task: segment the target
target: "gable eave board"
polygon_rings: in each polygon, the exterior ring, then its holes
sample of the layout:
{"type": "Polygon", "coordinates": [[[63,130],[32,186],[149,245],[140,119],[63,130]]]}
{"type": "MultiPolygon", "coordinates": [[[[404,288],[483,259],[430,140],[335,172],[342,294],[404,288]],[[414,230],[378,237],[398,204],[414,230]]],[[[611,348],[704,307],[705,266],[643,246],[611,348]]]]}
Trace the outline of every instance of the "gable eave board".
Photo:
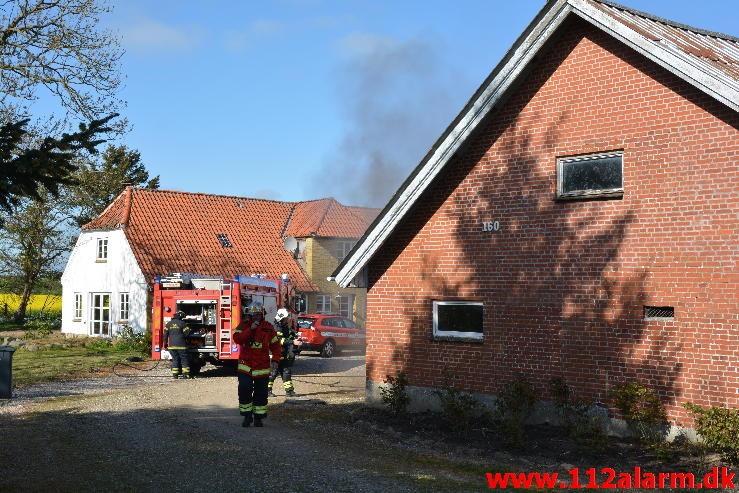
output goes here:
{"type": "Polygon", "coordinates": [[[573,12],[580,17],[628,46],[672,73],[683,79],[734,110],[739,112],[739,82],[723,72],[714,68],[708,64],[701,64],[681,50],[664,43],[650,39],[638,33],[623,23],[586,0],[568,0],[573,6],[573,12]]]}
{"type": "Polygon", "coordinates": [[[676,50],[670,50],[656,42],[650,40],[590,4],[588,0],[562,0],[547,4],[528,27],[455,120],[394,196],[352,251],[337,268],[332,277],[342,287],[346,287],[374,255],[404,216],[486,115],[504,95],[547,41],[571,12],[614,37],[669,71],[735,110],[739,112],[739,89],[732,78],[703,64],[698,63],[676,50]]]}

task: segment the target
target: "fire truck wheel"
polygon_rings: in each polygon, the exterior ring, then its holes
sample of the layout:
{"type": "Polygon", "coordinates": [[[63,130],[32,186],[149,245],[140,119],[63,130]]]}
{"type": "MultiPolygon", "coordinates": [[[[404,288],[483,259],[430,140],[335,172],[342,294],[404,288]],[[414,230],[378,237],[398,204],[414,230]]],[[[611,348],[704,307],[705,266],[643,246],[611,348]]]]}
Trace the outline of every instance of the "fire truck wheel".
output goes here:
{"type": "Polygon", "coordinates": [[[321,351],[321,357],[326,358],[330,358],[334,356],[336,352],[336,345],[335,340],[329,339],[324,342],[321,351]]]}

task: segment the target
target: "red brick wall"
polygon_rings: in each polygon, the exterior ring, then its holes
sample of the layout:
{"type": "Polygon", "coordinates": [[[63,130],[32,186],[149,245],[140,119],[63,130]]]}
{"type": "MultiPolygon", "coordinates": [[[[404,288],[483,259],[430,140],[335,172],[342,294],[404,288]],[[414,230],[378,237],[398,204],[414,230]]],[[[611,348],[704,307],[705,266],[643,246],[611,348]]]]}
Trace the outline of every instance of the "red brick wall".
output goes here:
{"type": "Polygon", "coordinates": [[[413,387],[445,386],[444,368],[461,376],[468,391],[493,394],[520,372],[532,379],[542,400],[548,400],[548,379],[560,375],[585,399],[609,402],[609,392],[617,382],[635,379],[659,391],[673,419],[690,424],[680,405],[687,401],[705,405],[739,406],[739,272],[738,267],[739,121],[737,114],[583,21],[571,20],[508,99],[500,103],[404,219],[369,265],[367,378],[381,384],[387,375],[405,371],[413,387]],[[619,149],[624,151],[624,198],[582,201],[556,201],[556,157],[619,149]],[[432,341],[432,299],[484,299],[484,340],[482,344],[432,341]],[[643,305],[675,306],[674,322],[643,321],[643,305]],[[482,221],[500,221],[500,232],[483,232],[482,221]]]}

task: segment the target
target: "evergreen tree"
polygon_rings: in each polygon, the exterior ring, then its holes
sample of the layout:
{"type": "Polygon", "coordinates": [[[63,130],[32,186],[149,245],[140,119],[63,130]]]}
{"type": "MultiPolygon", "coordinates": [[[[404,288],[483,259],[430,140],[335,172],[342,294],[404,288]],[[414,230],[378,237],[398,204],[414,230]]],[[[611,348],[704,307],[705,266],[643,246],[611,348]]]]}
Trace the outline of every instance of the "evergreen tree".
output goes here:
{"type": "Polygon", "coordinates": [[[99,160],[92,159],[80,164],[79,170],[75,176],[76,185],[72,190],[72,200],[78,211],[75,215],[75,219],[80,226],[92,220],[98,215],[128,186],[141,186],[151,189],[159,189],[159,176],[151,178],[142,161],[139,151],[127,149],[125,145],[117,146],[110,145],[102,154],[99,160]]]}

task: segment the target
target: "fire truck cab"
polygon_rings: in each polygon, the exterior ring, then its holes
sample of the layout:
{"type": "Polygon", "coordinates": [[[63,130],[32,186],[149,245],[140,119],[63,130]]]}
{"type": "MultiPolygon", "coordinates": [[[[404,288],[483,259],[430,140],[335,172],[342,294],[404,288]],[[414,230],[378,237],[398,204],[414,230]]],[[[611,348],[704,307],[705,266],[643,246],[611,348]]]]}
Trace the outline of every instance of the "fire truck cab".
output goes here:
{"type": "Polygon", "coordinates": [[[163,329],[177,311],[185,313],[184,319],[190,330],[188,341],[188,353],[191,373],[196,373],[208,362],[220,366],[237,363],[239,346],[231,341],[233,332],[240,322],[244,308],[254,301],[260,301],[265,309],[265,317],[271,324],[278,309],[290,305],[292,288],[286,276],[280,279],[273,279],[262,276],[247,276],[239,275],[228,278],[176,273],[165,276],[157,277],[154,282],[152,309],[152,359],[169,359],[169,355],[162,345],[163,329]]]}

